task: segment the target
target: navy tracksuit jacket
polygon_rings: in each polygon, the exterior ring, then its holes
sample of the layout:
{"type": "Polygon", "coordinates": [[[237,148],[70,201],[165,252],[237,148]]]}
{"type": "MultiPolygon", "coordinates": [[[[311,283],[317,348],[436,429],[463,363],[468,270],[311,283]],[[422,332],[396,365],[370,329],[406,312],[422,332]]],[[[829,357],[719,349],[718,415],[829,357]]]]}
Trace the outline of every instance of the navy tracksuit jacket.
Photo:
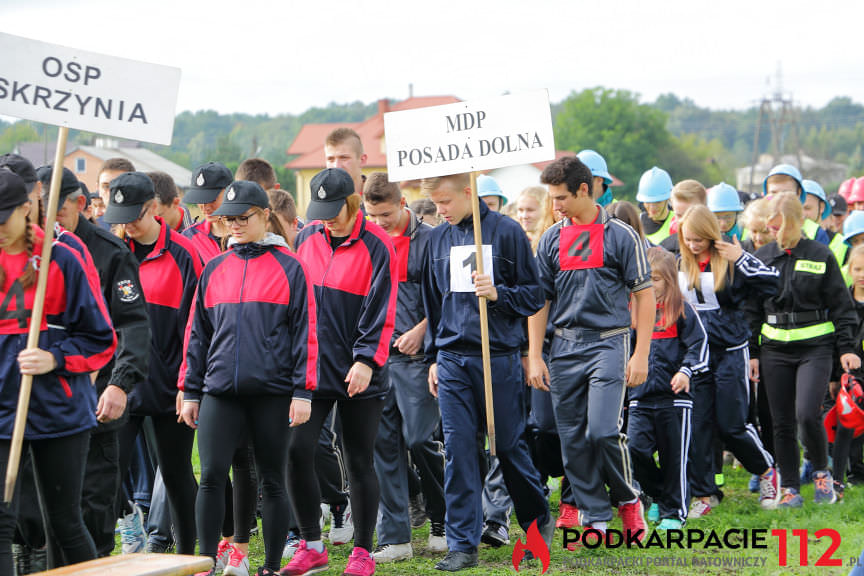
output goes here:
{"type": "Polygon", "coordinates": [[[661,518],[673,518],[684,521],[687,515],[689,497],[686,473],[691,434],[692,393],[682,391],[677,394],[672,390],[671,381],[678,371],[692,379],[694,375],[707,371],[709,349],[705,330],[695,309],[685,302],[684,315],[668,327],[658,307],[658,320],[652,335],[648,377],[645,383],[630,390],[628,429],[629,446],[635,475],[643,490],[658,503],[661,518]],[[659,452],[660,467],[655,466],[653,454],[659,452]]]}
{"type": "Polygon", "coordinates": [[[397,294],[397,271],[393,244],[388,235],[377,225],[358,215],[353,230],[347,239],[334,250],[331,246],[329,233],[320,221],[308,223],[298,235],[295,242],[298,257],[304,264],[315,290],[319,340],[328,343],[321,351],[319,359],[319,386],[315,393],[315,398],[330,399],[348,399],[345,377],[354,362],[362,362],[374,370],[368,389],[352,398],[371,398],[383,396],[387,391],[389,384],[385,367],[389,354],[395,319],[397,294]]]}
{"type": "MultiPolygon", "coordinates": [[[[110,361],[116,348],[116,339],[103,296],[93,284],[95,269],[84,261],[78,251],[63,242],[55,242],[52,251],[44,310],[46,315],[39,338],[39,348],[52,352],[58,367],[49,373],[34,377],[25,436],[27,440],[68,436],[95,427],[96,392],[88,373],[101,369],[110,361]]],[[[11,255],[0,251],[0,262],[6,273],[5,283],[0,289],[0,365],[3,374],[0,384],[0,438],[11,439],[16,410],[21,377],[17,361],[17,354],[25,348],[36,287],[36,282],[24,291],[18,280],[27,258],[26,253],[11,255]]],[[[36,235],[32,253],[41,254],[43,239],[36,235]]]]}
{"type": "MultiPolygon", "coordinates": [[[[450,551],[474,552],[479,544],[483,520],[481,491],[483,483],[479,458],[477,436],[485,427],[485,409],[478,299],[474,292],[470,275],[476,268],[472,216],[456,224],[441,224],[431,232],[422,286],[423,302],[433,340],[427,348],[427,356],[437,363],[439,403],[445,440],[446,462],[445,473],[446,533],[450,551]]],[[[484,272],[492,275],[498,294],[497,302],[488,302],[488,317],[493,395],[497,438],[497,455],[520,525],[526,530],[535,519],[540,527],[548,516],[548,509],[538,473],[530,457],[525,437],[524,387],[519,351],[524,341],[524,319],[543,307],[536,266],[526,234],[514,220],[490,210],[480,201],[483,246],[491,246],[492,271],[485,265],[484,272]]]]}

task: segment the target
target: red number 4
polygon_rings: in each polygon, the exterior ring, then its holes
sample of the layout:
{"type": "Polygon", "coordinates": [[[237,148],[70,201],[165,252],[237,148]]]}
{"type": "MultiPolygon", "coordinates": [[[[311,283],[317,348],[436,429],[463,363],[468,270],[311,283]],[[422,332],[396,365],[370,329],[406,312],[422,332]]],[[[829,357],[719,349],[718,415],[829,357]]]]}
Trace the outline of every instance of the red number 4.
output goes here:
{"type": "MultiPolygon", "coordinates": [[[[814,534],[818,540],[827,535],[831,540],[831,544],[827,550],[820,556],[815,565],[818,567],[841,566],[842,560],[832,557],[834,553],[841,544],[841,538],[839,534],[835,529],[825,528],[816,531],[814,534]]],[[[788,547],[787,544],[787,530],[783,529],[773,529],[772,535],[778,537],[778,565],[782,567],[787,566],[788,547]]],[[[808,566],[808,531],[803,529],[796,529],[791,531],[794,537],[798,537],[799,541],[799,566],[808,566]]]]}

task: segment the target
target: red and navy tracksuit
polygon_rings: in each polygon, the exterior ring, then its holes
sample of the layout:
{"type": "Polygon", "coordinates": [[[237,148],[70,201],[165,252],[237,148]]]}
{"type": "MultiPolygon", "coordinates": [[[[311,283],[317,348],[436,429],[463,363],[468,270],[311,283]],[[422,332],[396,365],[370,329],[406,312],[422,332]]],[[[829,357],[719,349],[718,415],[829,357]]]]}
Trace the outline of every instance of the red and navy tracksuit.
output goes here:
{"type": "Polygon", "coordinates": [[[574,503],[580,511],[583,524],[607,522],[613,517],[610,502],[631,503],[640,494],[633,482],[629,451],[620,425],[626,386],[626,367],[631,355],[631,316],[629,306],[630,294],[651,288],[651,276],[643,239],[628,225],[610,215],[599,205],[597,217],[590,225],[575,225],[567,218],[548,229],[541,238],[537,253],[541,286],[550,306],[550,318],[555,327],[550,353],[550,386],[566,473],[572,487],[574,503]]]}
{"type": "Polygon", "coordinates": [[[250,437],[254,449],[255,461],[262,487],[266,566],[277,570],[288,529],[288,495],[285,487],[288,462],[289,411],[292,400],[310,401],[316,388],[318,349],[315,300],[310,275],[280,237],[269,234],[261,242],[233,245],[231,249],[208,262],[199,280],[193,312],[194,316],[186,356],[188,362],[183,400],[200,402],[198,421],[198,445],[202,468],[196,508],[197,525],[201,554],[215,557],[225,510],[224,498],[229,468],[235,451],[250,437]]]}
{"type": "MultiPolygon", "coordinates": [[[[475,552],[480,541],[483,521],[482,500],[483,476],[479,459],[478,434],[485,431],[485,397],[478,299],[471,286],[470,273],[476,270],[472,219],[470,215],[456,225],[441,224],[431,232],[422,285],[423,302],[433,340],[427,347],[427,356],[437,363],[438,395],[445,441],[446,463],[445,471],[446,537],[449,551],[475,552]]],[[[539,528],[547,521],[549,512],[539,474],[531,459],[525,438],[524,385],[520,355],[524,340],[524,320],[542,307],[542,297],[530,244],[521,227],[513,220],[489,209],[482,201],[479,206],[484,247],[491,247],[492,271],[486,265],[484,272],[492,275],[498,296],[497,301],[488,301],[488,321],[497,451],[508,492],[512,498],[519,523],[526,531],[534,520],[539,528]]]]}
{"type": "MultiPolygon", "coordinates": [[[[96,393],[88,374],[105,366],[111,359],[116,347],[116,339],[103,297],[92,285],[92,273],[78,251],[63,242],[55,242],[50,263],[42,324],[38,347],[53,354],[57,368],[46,374],[34,376],[25,433],[24,451],[32,449],[34,465],[43,487],[45,510],[68,563],[95,558],[95,546],[84,525],[80,509],[81,492],[90,431],[96,426],[96,393]]],[[[27,265],[27,252],[11,255],[4,251],[0,255],[0,262],[6,274],[0,307],[0,355],[3,375],[0,390],[0,474],[5,474],[21,379],[16,356],[25,348],[37,283],[24,290],[18,280],[27,265]]],[[[11,547],[20,495],[19,487],[11,506],[0,506],[0,573],[12,573],[11,547]]],[[[33,255],[41,254],[43,239],[34,233],[33,255]]]]}
{"type": "MultiPolygon", "coordinates": [[[[404,355],[395,347],[391,347],[388,365],[391,382],[378,430],[375,448],[375,466],[380,486],[380,501],[377,527],[378,545],[401,544],[411,541],[411,527],[409,510],[408,455],[410,451],[412,462],[418,469],[427,510],[432,521],[443,523],[445,511],[444,492],[444,456],[441,443],[432,439],[440,424],[440,414],[437,401],[429,391],[427,378],[429,365],[424,359],[423,347],[413,356],[404,355]]],[[[421,292],[422,268],[427,254],[428,242],[432,228],[406,208],[408,223],[400,235],[391,237],[394,244],[399,282],[393,341],[416,326],[424,320],[421,292]]],[[[425,333],[426,340],[432,339],[428,328],[425,333]]]]}
{"type": "Polygon", "coordinates": [[[688,476],[693,497],[707,497],[719,493],[715,481],[715,433],[751,474],[761,475],[773,466],[773,458],[764,448],[754,426],[747,422],[749,407],[749,343],[750,331],[744,309],[745,302],[770,297],[777,292],[779,272],[745,251],[736,262],[723,290],[716,294],[714,288],[714,276],[708,261],[700,263],[699,285],[691,288],[683,271],[679,271],[679,286],[685,298],[698,312],[708,335],[710,354],[710,370],[703,376],[697,377],[691,385],[694,391],[693,433],[688,476]]]}
{"type": "Polygon", "coordinates": [[[212,223],[205,219],[194,224],[183,230],[182,235],[190,240],[204,263],[206,263],[223,252],[221,240],[212,234],[212,223]]]}
{"type": "Polygon", "coordinates": [[[667,328],[662,306],[658,308],[658,318],[652,336],[648,376],[645,383],[629,391],[628,439],[634,474],[644,492],[653,498],[658,505],[661,518],[670,518],[686,521],[689,498],[688,494],[687,465],[691,434],[691,416],[693,405],[693,395],[690,391],[673,392],[671,385],[672,378],[680,371],[693,381],[693,376],[707,370],[709,349],[706,333],[697,312],[685,302],[683,315],[667,328]],[[655,450],[659,455],[659,470],[654,460],[655,450]]]}
{"type": "Polygon", "coordinates": [[[183,423],[177,423],[176,410],[177,383],[182,357],[184,336],[202,264],[190,240],[171,229],[157,216],[161,231],[152,249],[127,238],[127,245],[139,262],[139,275],[150,324],[150,368],[147,381],[136,387],[128,396],[129,421],[119,432],[121,474],[125,474],[130,462],[136,440],[146,417],[150,417],[153,424],[155,452],[171,508],[178,553],[193,554],[195,542],[194,505],[196,485],[190,461],[195,432],[183,423]]]}
{"type": "Polygon", "coordinates": [[[767,394],[773,422],[775,454],[780,468],[782,487],[796,489],[800,488],[798,439],[799,435],[815,471],[827,471],[827,440],[820,409],[831,375],[835,354],[855,353],[855,337],[858,321],[853,302],[833,253],[822,242],[802,238],[794,248],[783,250],[774,241],[756,251],[756,256],[779,271],[779,289],[769,297],[752,300],[749,307],[754,335],[753,344],[758,350],[761,378],[767,394]]]}
{"type": "MultiPolygon", "coordinates": [[[[379,422],[389,385],[387,365],[394,329],[398,288],[398,272],[393,243],[385,231],[358,212],[352,230],[347,237],[334,239],[320,220],[307,224],[295,239],[298,256],[306,265],[315,288],[319,339],[328,343],[319,356],[319,388],[315,391],[309,423],[294,432],[289,449],[293,462],[310,462],[315,455],[320,432],[329,413],[338,401],[337,413],[342,427],[342,442],[345,452],[354,525],[354,545],[371,552],[379,501],[379,484],[374,468],[374,446],[379,422]],[[352,366],[359,361],[373,370],[367,390],[348,398],[345,380],[352,366]]],[[[316,470],[308,465],[292,473],[290,480],[294,506],[302,538],[308,541],[320,541],[319,508],[320,493],[316,470]]]]}

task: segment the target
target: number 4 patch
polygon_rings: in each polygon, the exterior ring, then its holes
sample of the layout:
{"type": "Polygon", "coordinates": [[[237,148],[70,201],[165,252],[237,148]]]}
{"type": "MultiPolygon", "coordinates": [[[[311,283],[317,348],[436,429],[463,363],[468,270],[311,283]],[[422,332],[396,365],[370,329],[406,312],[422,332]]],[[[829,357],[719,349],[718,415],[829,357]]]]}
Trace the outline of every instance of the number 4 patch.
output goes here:
{"type": "Polygon", "coordinates": [[[604,225],[597,224],[563,226],[560,233],[559,246],[560,270],[571,270],[588,269],[602,267],[604,263],[604,225]]]}

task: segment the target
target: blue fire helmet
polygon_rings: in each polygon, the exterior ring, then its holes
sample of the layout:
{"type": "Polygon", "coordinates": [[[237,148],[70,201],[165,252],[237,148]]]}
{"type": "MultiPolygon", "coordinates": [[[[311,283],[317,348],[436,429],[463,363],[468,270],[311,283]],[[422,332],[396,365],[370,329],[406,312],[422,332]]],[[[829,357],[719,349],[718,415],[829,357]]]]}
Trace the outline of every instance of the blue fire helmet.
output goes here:
{"type": "Polygon", "coordinates": [[[864,211],[856,211],[851,212],[844,222],[843,229],[843,240],[848,243],[851,238],[860,234],[864,233],[864,211]]]}
{"type": "Polygon", "coordinates": [[[800,199],[803,204],[806,199],[806,193],[803,187],[801,172],[795,167],[789,164],[780,164],[773,167],[763,182],[763,195],[767,195],[767,180],[772,176],[779,175],[783,175],[791,177],[798,182],[800,190],[800,199]]]}
{"type": "Polygon", "coordinates": [[[598,153],[589,149],[580,151],[577,155],[577,158],[581,161],[591,170],[592,176],[603,178],[606,185],[609,186],[612,182],[612,178],[608,171],[607,164],[604,158],[598,153]]]}
{"type": "Polygon", "coordinates": [[[806,193],[812,195],[819,199],[823,204],[823,211],[821,215],[821,219],[827,218],[831,212],[831,207],[828,203],[826,193],[819,183],[815,181],[806,179],[802,181],[802,186],[805,192],[805,200],[806,198],[806,193]]]}
{"type": "Polygon", "coordinates": [[[498,196],[502,199],[502,206],[506,204],[508,200],[495,179],[486,175],[478,175],[476,179],[479,197],[498,196]]]}
{"type": "Polygon", "coordinates": [[[658,202],[670,199],[673,184],[670,175],[662,169],[655,166],[643,174],[640,179],[636,199],[641,202],[658,202]]]}
{"type": "Polygon", "coordinates": [[[722,182],[707,190],[707,206],[713,212],[740,212],[744,210],[738,191],[731,185],[722,182]]]}

